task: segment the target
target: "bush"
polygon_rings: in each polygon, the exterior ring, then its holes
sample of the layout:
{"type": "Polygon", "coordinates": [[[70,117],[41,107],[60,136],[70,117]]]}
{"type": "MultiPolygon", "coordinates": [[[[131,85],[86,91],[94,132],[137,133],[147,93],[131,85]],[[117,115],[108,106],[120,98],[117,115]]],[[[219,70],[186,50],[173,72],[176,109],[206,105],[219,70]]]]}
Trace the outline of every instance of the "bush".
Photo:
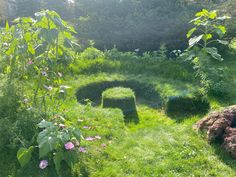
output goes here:
{"type": "Polygon", "coordinates": [[[210,106],[208,100],[200,96],[196,95],[191,95],[186,93],[186,94],[181,95],[173,96],[168,97],[165,104],[165,110],[168,115],[173,116],[178,116],[192,114],[205,113],[209,110],[210,106]]]}
{"type": "Polygon", "coordinates": [[[72,70],[74,74],[87,74],[103,72],[107,72],[109,73],[114,72],[118,72],[120,68],[120,62],[116,61],[107,60],[103,58],[98,58],[96,59],[91,60],[85,59],[80,59],[75,62],[72,66],[72,70]]]}
{"type": "Polygon", "coordinates": [[[9,148],[13,150],[14,150],[20,146],[23,141],[24,145],[28,145],[32,139],[36,132],[36,126],[34,126],[38,123],[39,115],[33,110],[26,110],[26,108],[22,105],[22,101],[23,97],[21,94],[21,87],[19,87],[18,83],[14,81],[10,84],[7,84],[8,80],[2,79],[3,84],[0,89],[2,95],[0,97],[0,126],[1,124],[0,131],[1,136],[0,141],[0,151],[4,149],[5,148],[9,148]]]}
{"type": "Polygon", "coordinates": [[[79,58],[82,59],[90,59],[103,58],[104,56],[103,52],[93,47],[90,47],[86,48],[81,54],[80,52],[79,58]]]}

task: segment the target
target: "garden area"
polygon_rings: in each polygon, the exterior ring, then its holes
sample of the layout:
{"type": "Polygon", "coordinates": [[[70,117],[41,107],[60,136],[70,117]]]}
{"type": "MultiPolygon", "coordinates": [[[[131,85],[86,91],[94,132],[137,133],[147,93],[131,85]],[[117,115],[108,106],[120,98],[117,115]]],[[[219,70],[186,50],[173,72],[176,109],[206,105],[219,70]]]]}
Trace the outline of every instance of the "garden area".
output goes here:
{"type": "Polygon", "coordinates": [[[129,0],[14,0],[10,1],[2,0],[0,4],[0,147],[0,177],[147,177],[179,177],[193,176],[236,177],[236,10],[236,2],[229,0],[210,1],[206,0],[129,0]]]}

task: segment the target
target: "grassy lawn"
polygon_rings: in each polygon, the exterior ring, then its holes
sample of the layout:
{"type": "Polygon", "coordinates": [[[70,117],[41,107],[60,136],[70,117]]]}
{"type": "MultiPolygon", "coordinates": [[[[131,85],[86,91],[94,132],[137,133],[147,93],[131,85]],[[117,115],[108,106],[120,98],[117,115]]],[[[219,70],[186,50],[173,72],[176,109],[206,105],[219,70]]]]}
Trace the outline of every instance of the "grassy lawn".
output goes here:
{"type": "MultiPolygon", "coordinates": [[[[126,177],[149,176],[179,176],[183,177],[188,176],[236,176],[236,161],[232,159],[226,154],[221,149],[218,145],[209,145],[202,135],[196,132],[191,128],[194,124],[205,115],[184,115],[181,117],[168,117],[161,103],[162,100],[149,100],[141,94],[137,96],[137,106],[139,123],[124,123],[122,112],[118,109],[102,109],[100,104],[84,105],[77,103],[75,94],[78,89],[94,83],[108,81],[120,81],[135,80],[139,82],[139,86],[147,84],[159,94],[161,99],[165,99],[166,97],[181,94],[186,91],[191,92],[197,91],[198,88],[195,82],[172,79],[168,79],[151,74],[113,73],[101,73],[75,75],[66,78],[63,84],[71,86],[69,90],[69,94],[71,98],[63,107],[66,115],[66,124],[75,126],[80,128],[82,133],[83,138],[81,144],[87,151],[80,156],[80,162],[74,166],[71,176],[91,176],[95,177],[114,176],[126,177]],[[97,140],[88,142],[85,138],[99,136],[97,140]]],[[[15,177],[36,176],[43,177],[56,175],[55,174],[49,175],[48,171],[36,170],[32,172],[31,168],[37,168],[38,164],[33,163],[20,172],[18,171],[19,165],[15,156],[15,152],[9,151],[9,157],[6,153],[2,157],[7,160],[2,160],[0,164],[0,177],[10,176],[15,177]]],[[[223,106],[233,103],[236,97],[233,91],[229,100],[223,100],[216,98],[209,98],[212,109],[217,109],[223,106]]],[[[225,62],[225,65],[229,66],[228,73],[230,76],[228,81],[235,84],[236,62],[231,59],[225,62]]],[[[86,90],[92,94],[97,94],[95,90],[86,90]]]]}

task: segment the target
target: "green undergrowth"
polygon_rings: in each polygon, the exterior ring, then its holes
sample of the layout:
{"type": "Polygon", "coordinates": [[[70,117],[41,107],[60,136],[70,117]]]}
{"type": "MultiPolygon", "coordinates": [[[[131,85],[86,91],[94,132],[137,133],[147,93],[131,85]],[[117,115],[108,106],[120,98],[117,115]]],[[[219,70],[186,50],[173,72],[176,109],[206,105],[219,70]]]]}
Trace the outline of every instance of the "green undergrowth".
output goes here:
{"type": "Polygon", "coordinates": [[[110,73],[115,74],[113,73],[128,74],[138,74],[156,76],[168,79],[177,79],[183,81],[188,81],[195,82],[191,67],[190,67],[185,63],[180,61],[176,59],[168,59],[166,51],[161,55],[157,52],[152,52],[154,53],[147,52],[141,55],[134,52],[119,52],[116,48],[103,52],[96,49],[92,47],[89,47],[78,56],[78,60],[72,65],[72,69],[73,73],[78,74],[91,74],[103,72],[110,73]]]}
{"type": "MultiPolygon", "coordinates": [[[[96,153],[103,152],[104,147],[101,146],[104,144],[108,144],[114,141],[119,141],[123,137],[126,132],[124,131],[125,129],[124,121],[122,111],[118,109],[103,109],[91,107],[90,105],[83,106],[77,103],[75,99],[74,99],[67,103],[65,107],[64,106],[65,111],[64,112],[66,120],[66,125],[72,125],[76,127],[80,128],[82,136],[81,147],[85,148],[87,155],[96,157],[96,153]],[[96,136],[100,137],[95,141],[86,141],[86,138],[91,137],[96,137],[96,136]]],[[[14,177],[29,177],[33,176],[42,177],[57,177],[57,175],[50,173],[51,164],[46,170],[42,170],[38,168],[38,162],[33,161],[27,166],[20,170],[19,171],[20,165],[16,158],[16,151],[6,148],[0,152],[3,154],[2,158],[0,165],[0,177],[7,177],[9,176],[14,177]],[[32,170],[32,168],[36,169],[38,170],[32,170]]],[[[83,159],[84,154],[81,154],[79,158],[83,159]]],[[[72,176],[79,176],[75,172],[72,176]]],[[[85,159],[81,161],[86,162],[85,159]]]]}

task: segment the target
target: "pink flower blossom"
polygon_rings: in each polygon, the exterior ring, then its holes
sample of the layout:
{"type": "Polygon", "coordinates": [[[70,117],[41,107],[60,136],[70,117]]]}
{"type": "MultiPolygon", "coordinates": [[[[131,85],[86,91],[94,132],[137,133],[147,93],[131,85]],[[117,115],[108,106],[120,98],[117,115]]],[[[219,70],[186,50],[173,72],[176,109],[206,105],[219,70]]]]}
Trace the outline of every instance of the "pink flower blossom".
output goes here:
{"type": "Polygon", "coordinates": [[[79,150],[79,152],[84,153],[86,153],[87,152],[85,148],[84,147],[80,147],[79,150]]]}
{"type": "Polygon", "coordinates": [[[39,168],[44,169],[48,166],[48,161],[46,160],[42,160],[41,162],[40,160],[39,168]]]}
{"type": "Polygon", "coordinates": [[[69,150],[73,150],[75,146],[74,145],[72,142],[69,142],[65,144],[65,149],[69,150]]]}
{"type": "Polygon", "coordinates": [[[27,64],[30,65],[34,64],[33,63],[32,59],[31,61],[30,59],[27,64]]]}
{"type": "Polygon", "coordinates": [[[41,71],[41,73],[43,76],[47,76],[47,73],[45,71],[41,71]]]}

